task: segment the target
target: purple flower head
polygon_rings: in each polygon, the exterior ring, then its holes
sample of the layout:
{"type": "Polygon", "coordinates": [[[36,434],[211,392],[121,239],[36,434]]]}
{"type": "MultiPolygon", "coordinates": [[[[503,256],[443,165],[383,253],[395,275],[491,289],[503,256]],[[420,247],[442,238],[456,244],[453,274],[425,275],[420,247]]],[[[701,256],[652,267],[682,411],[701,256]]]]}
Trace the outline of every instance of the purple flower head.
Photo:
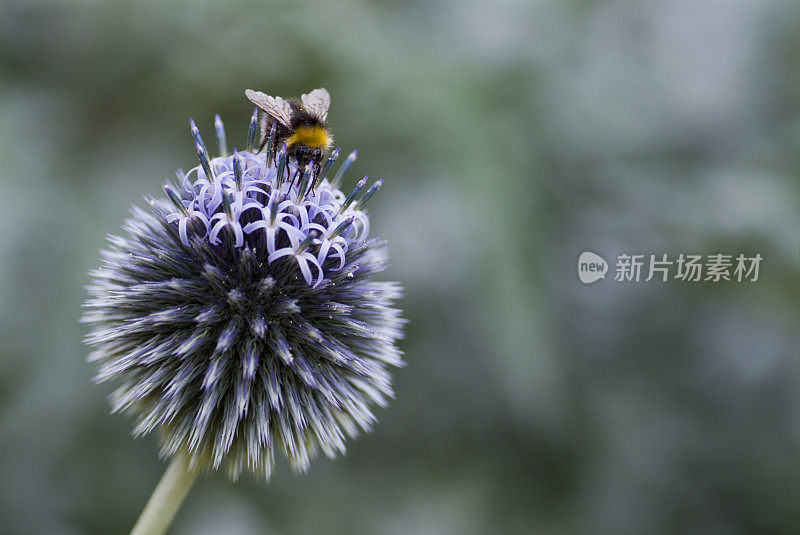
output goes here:
{"type": "Polygon", "coordinates": [[[380,180],[366,189],[366,177],[347,195],[337,187],[355,156],[348,158],[332,181],[326,177],[338,155],[337,149],[314,176],[313,165],[304,172],[280,150],[274,160],[252,152],[253,128],[248,135],[248,150],[228,155],[223,125],[218,117],[215,124],[220,156],[211,160],[196,125],[190,123],[200,164],[187,173],[179,171],[177,184],[164,186],[166,197],[149,199],[150,211],[134,207],[124,237],[112,236],[101,267],[94,272],[84,321],[92,326],[86,342],[94,348],[88,360],[100,363],[96,381],[118,380],[120,385],[111,396],[112,409],[136,415],[136,436],[159,430],[164,457],[187,450],[193,466],[216,469],[224,465],[233,479],[244,469],[270,476],[276,451],[283,452],[296,470],[305,471],[318,450],[331,457],[345,449],[344,439],[374,424],[373,405],[384,406],[392,394],[389,368],[402,365],[401,353],[395,345],[405,323],[393,303],[401,294],[400,284],[373,280],[389,263],[383,240],[368,238],[369,219],[362,206],[380,188],[380,180]]]}

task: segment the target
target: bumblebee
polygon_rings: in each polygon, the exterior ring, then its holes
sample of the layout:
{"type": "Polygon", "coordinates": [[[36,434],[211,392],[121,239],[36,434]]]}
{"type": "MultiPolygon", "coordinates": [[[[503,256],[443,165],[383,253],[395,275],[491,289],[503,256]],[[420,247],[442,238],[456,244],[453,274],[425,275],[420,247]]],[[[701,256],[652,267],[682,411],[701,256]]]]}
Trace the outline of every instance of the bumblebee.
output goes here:
{"type": "Polygon", "coordinates": [[[302,174],[309,164],[314,165],[313,169],[318,175],[321,161],[332,145],[333,137],[327,127],[327,116],[330,103],[330,96],[326,89],[320,88],[303,95],[298,99],[293,98],[287,99],[269,96],[262,92],[249,89],[245,91],[247,98],[264,112],[262,119],[262,140],[257,152],[261,151],[267,143],[272,128],[275,127],[275,136],[273,145],[273,154],[268,154],[267,158],[275,158],[274,150],[286,143],[288,157],[293,157],[298,164],[298,173],[302,174]]]}

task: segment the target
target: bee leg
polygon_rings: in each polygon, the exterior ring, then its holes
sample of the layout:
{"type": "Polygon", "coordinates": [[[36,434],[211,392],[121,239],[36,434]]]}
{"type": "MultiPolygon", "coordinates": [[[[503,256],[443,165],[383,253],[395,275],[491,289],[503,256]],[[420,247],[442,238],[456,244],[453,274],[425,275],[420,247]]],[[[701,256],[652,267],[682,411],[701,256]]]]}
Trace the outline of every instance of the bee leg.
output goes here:
{"type": "Polygon", "coordinates": [[[296,171],[292,174],[290,171],[289,182],[289,188],[291,188],[294,184],[294,182],[299,172],[299,166],[298,166],[296,171]]]}

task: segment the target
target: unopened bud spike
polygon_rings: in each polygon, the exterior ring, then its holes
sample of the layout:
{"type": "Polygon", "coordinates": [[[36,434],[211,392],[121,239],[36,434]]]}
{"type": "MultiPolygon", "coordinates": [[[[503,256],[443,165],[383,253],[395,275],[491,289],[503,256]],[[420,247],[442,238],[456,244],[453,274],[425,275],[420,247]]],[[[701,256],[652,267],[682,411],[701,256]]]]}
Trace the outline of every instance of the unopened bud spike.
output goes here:
{"type": "Polygon", "coordinates": [[[223,123],[221,119],[219,114],[215,114],[215,128],[219,151],[219,155],[222,157],[227,157],[228,155],[227,149],[226,136],[223,123]]]}
{"type": "Polygon", "coordinates": [[[342,164],[331,182],[331,188],[338,188],[342,181],[345,174],[349,168],[354,162],[356,160],[358,151],[356,150],[349,154],[347,158],[342,164]]]}
{"type": "Polygon", "coordinates": [[[382,179],[375,182],[360,199],[359,198],[352,209],[356,210],[360,209],[380,188],[382,184],[382,179]]]}
{"type": "Polygon", "coordinates": [[[361,179],[346,198],[343,203],[340,209],[340,213],[345,211],[355,198],[361,191],[365,186],[369,176],[365,176],[362,180],[361,179]]]}
{"type": "Polygon", "coordinates": [[[256,149],[256,138],[258,119],[258,108],[254,108],[254,110],[250,122],[247,139],[247,152],[254,153],[256,149]]]}

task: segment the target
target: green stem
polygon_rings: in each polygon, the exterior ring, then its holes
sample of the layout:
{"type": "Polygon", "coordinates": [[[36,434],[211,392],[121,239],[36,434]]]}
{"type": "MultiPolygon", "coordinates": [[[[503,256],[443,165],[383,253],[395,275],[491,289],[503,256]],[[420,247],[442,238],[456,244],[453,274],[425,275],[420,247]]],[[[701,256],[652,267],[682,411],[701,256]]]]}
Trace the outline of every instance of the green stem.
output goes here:
{"type": "Polygon", "coordinates": [[[174,457],[152,494],[130,535],[162,535],[166,532],[184,499],[198,475],[198,470],[189,470],[189,456],[183,452],[179,452],[174,457]]]}

